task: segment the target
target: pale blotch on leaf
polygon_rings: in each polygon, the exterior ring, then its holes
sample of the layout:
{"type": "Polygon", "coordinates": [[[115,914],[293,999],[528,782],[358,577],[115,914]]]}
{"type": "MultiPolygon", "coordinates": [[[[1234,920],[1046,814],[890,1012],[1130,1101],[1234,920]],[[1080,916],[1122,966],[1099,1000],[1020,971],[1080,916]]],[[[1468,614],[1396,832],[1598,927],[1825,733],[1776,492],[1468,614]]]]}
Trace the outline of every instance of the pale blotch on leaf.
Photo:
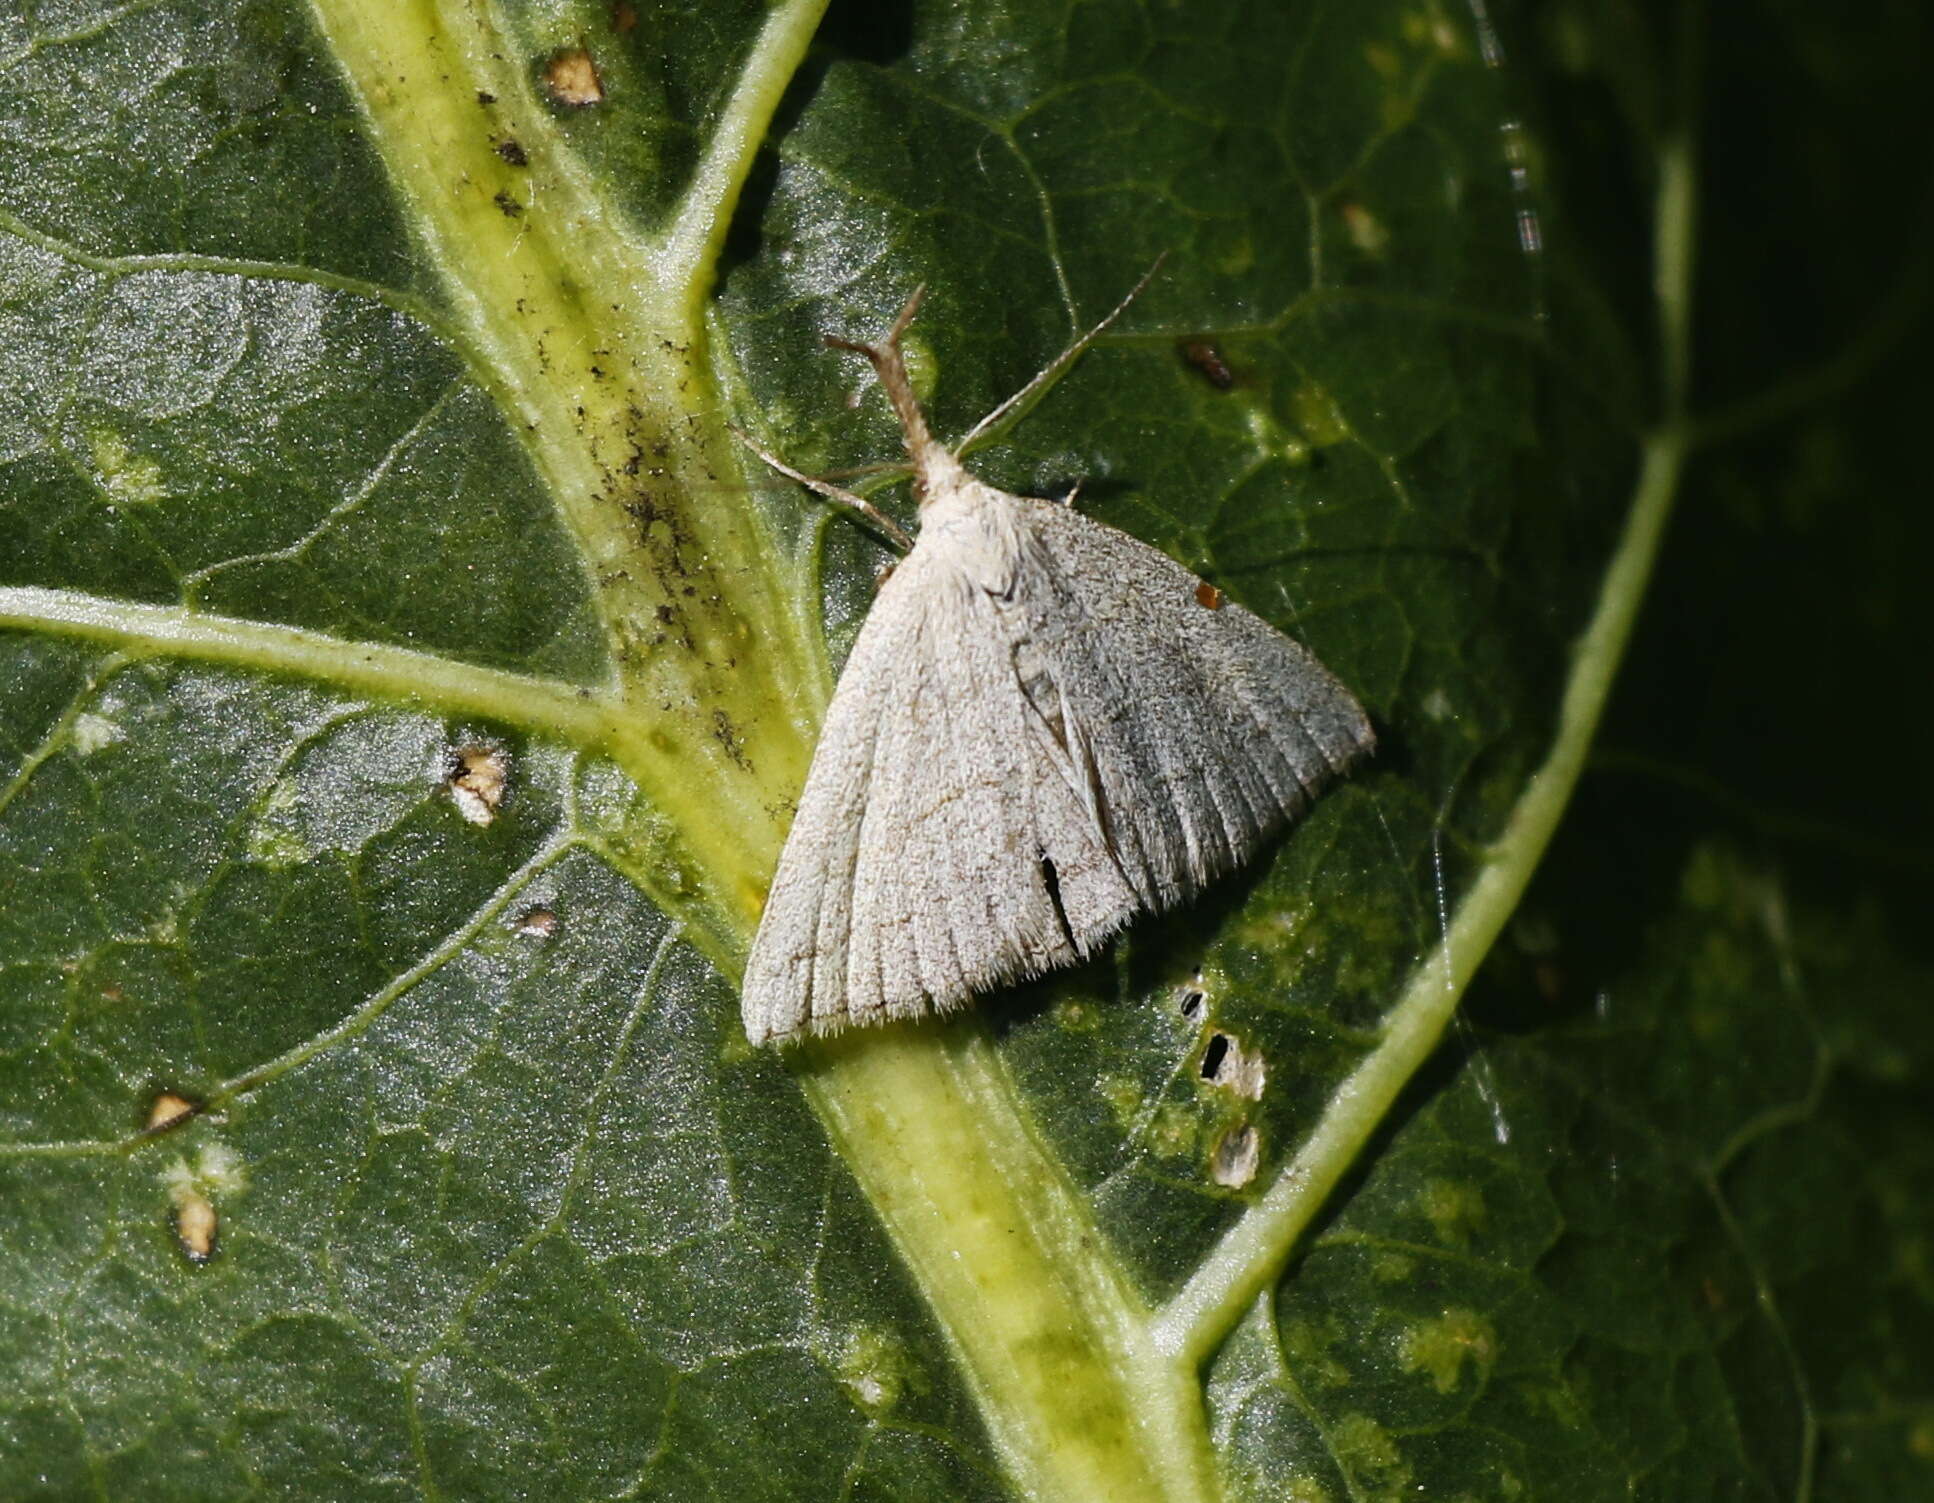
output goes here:
{"type": "Polygon", "coordinates": [[[1412,1471],[1398,1444],[1384,1427],[1367,1415],[1351,1414],[1337,1421],[1329,1433],[1330,1449],[1363,1494],[1373,1498],[1394,1498],[1410,1486],[1412,1471]]]}
{"type": "Polygon", "coordinates": [[[1466,1182],[1432,1178],[1421,1188],[1418,1198],[1419,1208],[1430,1222],[1440,1242],[1448,1246],[1465,1247],[1487,1221],[1487,1212],[1482,1195],[1477,1188],[1466,1182]]]}
{"type": "Polygon", "coordinates": [[[1288,1321],[1281,1327],[1280,1334],[1285,1357],[1302,1380],[1334,1388],[1346,1386],[1352,1381],[1350,1371],[1331,1354],[1332,1348],[1345,1342],[1333,1321],[1326,1319],[1321,1325],[1309,1320],[1288,1321]]]}
{"type": "Polygon", "coordinates": [[[1389,249],[1390,232],[1378,216],[1365,206],[1352,200],[1341,204],[1339,211],[1348,239],[1357,250],[1372,259],[1382,259],[1389,249]]]}
{"type": "Polygon", "coordinates": [[[1304,382],[1290,394],[1290,410],[1292,419],[1311,444],[1320,448],[1342,443],[1349,439],[1350,431],[1339,407],[1327,390],[1313,382],[1304,382]]]}
{"type": "Polygon", "coordinates": [[[1385,1249],[1372,1259],[1370,1267],[1372,1277],[1381,1284],[1409,1284],[1415,1276],[1416,1268],[1415,1260],[1407,1255],[1385,1249]]]}
{"type": "Polygon", "coordinates": [[[1288,431],[1260,407],[1251,407],[1247,415],[1247,425],[1260,457],[1273,458],[1290,467],[1301,467],[1308,464],[1313,447],[1301,437],[1288,431]]]}
{"type": "Polygon", "coordinates": [[[1238,276],[1253,270],[1256,264],[1256,254],[1253,240],[1246,234],[1226,243],[1216,256],[1214,263],[1216,271],[1225,276],[1238,276]]]}
{"type": "Polygon", "coordinates": [[[456,808],[465,820],[479,826],[488,826],[493,822],[505,796],[509,777],[509,757],[504,748],[481,742],[460,746],[450,754],[445,781],[456,808]]]}
{"type": "Polygon", "coordinates": [[[1252,1125],[1243,1124],[1226,1131],[1218,1141],[1210,1156],[1210,1174],[1215,1183],[1227,1188],[1242,1188],[1255,1178],[1260,1162],[1260,1136],[1252,1125]]]}
{"type": "Polygon", "coordinates": [[[1441,722],[1454,716],[1455,710],[1450,698],[1441,686],[1432,688],[1420,703],[1420,708],[1427,717],[1436,722],[1441,722]]]}
{"type": "Polygon", "coordinates": [[[1497,1342],[1494,1327],[1483,1317],[1469,1310],[1448,1310],[1440,1317],[1416,1323],[1400,1335],[1397,1346],[1399,1362],[1405,1372],[1422,1372],[1438,1393],[1446,1396],[1458,1388],[1467,1361],[1474,1369],[1474,1378],[1480,1381],[1487,1375],[1497,1356],[1497,1342]]]}
{"type": "Polygon", "coordinates": [[[1431,48],[1450,60],[1464,56],[1464,38],[1448,18],[1433,8],[1404,13],[1400,23],[1400,29],[1404,40],[1413,46],[1431,48]]]}
{"type": "Polygon", "coordinates": [[[126,739],[126,730],[113,719],[91,712],[85,712],[76,717],[69,730],[69,742],[77,756],[88,757],[103,748],[126,739]]]}
{"type": "Polygon", "coordinates": [[[122,436],[110,430],[96,429],[89,436],[94,469],[109,500],[116,505],[143,506],[154,505],[168,498],[160,465],[151,458],[135,453],[122,436]]]}
{"type": "Polygon", "coordinates": [[[310,859],[314,851],[298,809],[300,795],[292,778],[283,777],[275,783],[261,801],[247,830],[246,849],[251,859],[273,869],[287,869],[310,859]]]}
{"type": "Polygon", "coordinates": [[[1241,1468],[1242,1496],[1256,1503],[1334,1503],[1334,1497],[1316,1477],[1301,1472],[1259,1471],[1252,1466],[1241,1468]]]}
{"type": "Polygon", "coordinates": [[[909,1387],[922,1388],[916,1366],[904,1343],[890,1333],[874,1328],[864,1327],[849,1333],[835,1364],[839,1381],[856,1406],[873,1417],[882,1417],[891,1412],[909,1387]]]}
{"type": "Polygon", "coordinates": [[[191,1162],[187,1157],[178,1157],[163,1169],[160,1176],[171,1206],[170,1217],[181,1253],[192,1263],[203,1264],[211,1260],[218,1249],[220,1223],[219,1202],[239,1196],[247,1186],[246,1173],[239,1159],[222,1143],[206,1143],[191,1162]]]}
{"type": "Polygon", "coordinates": [[[1110,1107],[1117,1125],[1123,1128],[1129,1127],[1139,1112],[1142,1102],[1142,1092],[1133,1080],[1121,1077],[1105,1077],[1097,1083],[1097,1093],[1110,1107]]]}
{"type": "Polygon", "coordinates": [[[1149,1129],[1149,1145],[1158,1156],[1175,1158],[1192,1157],[1198,1141],[1200,1124],[1194,1113],[1173,1102],[1166,1102],[1157,1111],[1149,1129]]]}
{"type": "Polygon", "coordinates": [[[176,1126],[190,1118],[200,1108],[197,1102],[178,1093],[164,1090],[156,1094],[150,1104],[143,1130],[148,1133],[157,1133],[176,1126]]]}
{"type": "Polygon", "coordinates": [[[594,60],[586,49],[579,47],[562,50],[551,55],[543,65],[541,79],[545,93],[554,103],[571,108],[584,108],[601,103],[605,97],[602,81],[594,60]]]}

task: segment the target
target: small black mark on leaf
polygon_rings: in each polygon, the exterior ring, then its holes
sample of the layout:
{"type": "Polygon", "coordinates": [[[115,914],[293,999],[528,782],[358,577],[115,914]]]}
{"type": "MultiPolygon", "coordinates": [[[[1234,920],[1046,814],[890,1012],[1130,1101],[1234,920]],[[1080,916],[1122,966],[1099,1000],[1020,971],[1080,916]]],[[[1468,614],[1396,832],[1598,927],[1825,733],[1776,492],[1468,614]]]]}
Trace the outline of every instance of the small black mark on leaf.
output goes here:
{"type": "Polygon", "coordinates": [[[480,106],[488,107],[496,102],[496,95],[487,91],[479,90],[476,95],[477,101],[480,106]]]}
{"type": "Polygon", "coordinates": [[[506,190],[499,190],[494,196],[493,203],[508,217],[520,217],[525,211],[525,206],[519,202],[506,190]]]}
{"type": "Polygon", "coordinates": [[[1217,1079],[1231,1043],[1229,1037],[1221,1033],[1216,1033],[1211,1038],[1203,1057],[1200,1068],[1201,1077],[1206,1080],[1213,1081],[1217,1079]]]}
{"type": "Polygon", "coordinates": [[[512,138],[506,138],[496,143],[494,149],[497,155],[508,164],[520,168],[528,166],[528,155],[519,142],[512,138]]]}
{"type": "Polygon", "coordinates": [[[731,719],[723,708],[714,709],[714,736],[733,762],[742,769],[750,771],[750,765],[744,753],[741,739],[731,719]]]}

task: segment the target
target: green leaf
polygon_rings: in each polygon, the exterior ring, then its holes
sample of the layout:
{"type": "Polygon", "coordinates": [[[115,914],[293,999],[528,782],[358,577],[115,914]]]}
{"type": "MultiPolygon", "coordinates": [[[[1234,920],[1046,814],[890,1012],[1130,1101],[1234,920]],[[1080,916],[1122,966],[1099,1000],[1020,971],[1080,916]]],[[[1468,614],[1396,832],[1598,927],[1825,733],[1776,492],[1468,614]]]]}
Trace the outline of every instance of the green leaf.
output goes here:
{"type": "MultiPolygon", "coordinates": [[[[1798,113],[1753,123],[1752,73],[1879,139],[1918,139],[1886,57],[1915,56],[1916,19],[1874,54],[1833,54],[1802,18],[1766,23],[1735,60],[1571,4],[1470,15],[1427,4],[1037,7],[437,0],[41,1],[0,29],[0,1250],[0,1492],[10,1496],[1246,1499],[1915,1496],[1934,1464],[1928,958],[1904,939],[1928,892],[1926,847],[1892,822],[1926,795],[1809,787],[1847,766],[1846,712],[1744,735],[1736,708],[1849,674],[1871,703],[1911,683],[1926,521],[1840,503],[1910,485],[1900,331],[1925,312],[1925,259],[1877,270],[1838,242],[1793,253],[1844,288],[1899,283],[1870,333],[1793,328],[1814,369],[1768,389],[1749,264],[1755,150],[1859,212],[1913,213],[1883,182],[1854,193],[1798,113]],[[873,336],[924,281],[909,356],[939,433],[962,433],[1117,302],[1161,254],[1163,269],[1117,327],[971,461],[1011,491],[1058,494],[1160,546],[1311,646],[1371,709],[1380,753],[1248,872],[1077,970],[987,1001],[975,1017],[776,1054],[745,1045],[733,983],[880,551],[867,535],[746,455],[733,425],[810,473],[892,462],[899,438],[871,378],[822,338],[873,336]],[[1648,618],[1638,613],[1680,490],[1690,495],[1648,618]],[[1845,617],[1830,657],[1780,606],[1845,617]],[[503,799],[457,786],[487,763],[503,799]]],[[[887,473],[855,481],[911,525],[887,473]]]]}

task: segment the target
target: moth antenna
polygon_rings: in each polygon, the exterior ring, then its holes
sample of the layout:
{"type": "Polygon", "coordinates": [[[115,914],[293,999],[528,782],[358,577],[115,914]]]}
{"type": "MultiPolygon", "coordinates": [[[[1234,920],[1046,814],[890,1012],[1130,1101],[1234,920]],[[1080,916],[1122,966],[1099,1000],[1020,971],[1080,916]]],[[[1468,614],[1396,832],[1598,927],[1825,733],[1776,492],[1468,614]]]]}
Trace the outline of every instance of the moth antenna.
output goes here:
{"type": "Polygon", "coordinates": [[[1169,254],[1164,250],[1122,300],[1094,326],[1079,337],[1023,387],[977,423],[953,448],[955,457],[962,455],[998,423],[1050,385],[1125,312],[1151,282],[1169,254]]]}
{"type": "Polygon", "coordinates": [[[916,487],[924,496],[928,474],[944,451],[933,437],[914,392],[901,349],[902,336],[921,306],[925,293],[925,285],[917,286],[884,337],[879,342],[865,343],[830,335],[825,337],[827,347],[860,353],[869,359],[903,429],[903,439],[915,471],[916,487]]]}
{"type": "Polygon", "coordinates": [[[761,446],[742,430],[734,426],[730,430],[749,450],[775,471],[828,499],[851,508],[888,539],[903,554],[911,551],[914,541],[907,532],[865,498],[824,480],[809,476],[791,467],[761,446]]]}

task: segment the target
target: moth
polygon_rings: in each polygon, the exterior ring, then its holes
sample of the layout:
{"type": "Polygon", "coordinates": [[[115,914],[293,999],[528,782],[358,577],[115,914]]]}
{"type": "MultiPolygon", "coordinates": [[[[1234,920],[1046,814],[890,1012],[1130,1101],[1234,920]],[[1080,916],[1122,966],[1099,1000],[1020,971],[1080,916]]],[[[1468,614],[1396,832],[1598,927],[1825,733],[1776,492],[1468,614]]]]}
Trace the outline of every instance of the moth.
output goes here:
{"type": "Polygon", "coordinates": [[[1167,911],[1241,864],[1375,744],[1368,718],[1347,689],[1308,651],[1155,548],[1081,514],[1071,503],[1010,495],[973,477],[956,455],[1065,368],[1112,323],[1135,293],[951,450],[933,437],[909,379],[900,343],[923,297],[919,289],[877,343],[826,342],[868,357],[901,425],[920,513],[916,540],[856,494],[800,473],[739,435],[778,472],[859,511],[907,551],[880,587],[839,680],[748,960],[742,990],[743,1026],[755,1045],[956,1010],[982,992],[1088,958],[1138,913],[1167,911]]]}

